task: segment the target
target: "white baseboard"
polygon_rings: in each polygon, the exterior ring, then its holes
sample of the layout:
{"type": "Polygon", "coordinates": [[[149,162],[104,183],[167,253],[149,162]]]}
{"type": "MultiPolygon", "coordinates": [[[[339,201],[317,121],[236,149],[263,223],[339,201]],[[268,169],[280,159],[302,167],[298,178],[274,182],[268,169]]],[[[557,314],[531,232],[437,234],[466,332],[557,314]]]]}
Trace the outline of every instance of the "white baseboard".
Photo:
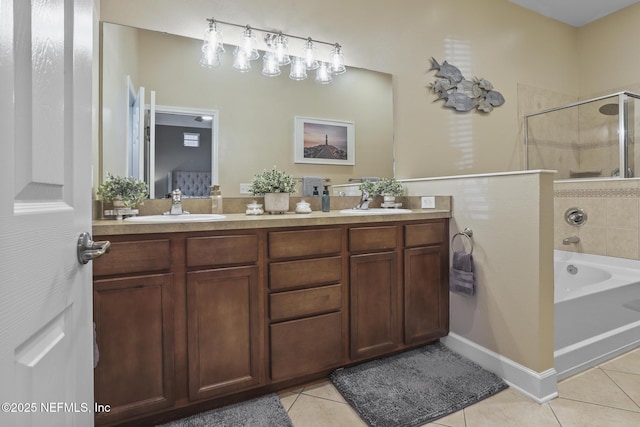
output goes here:
{"type": "Polygon", "coordinates": [[[444,345],[504,379],[509,385],[539,403],[545,403],[558,396],[556,372],[554,368],[541,372],[536,372],[507,358],[454,333],[450,333],[447,337],[442,338],[441,341],[444,345]]]}

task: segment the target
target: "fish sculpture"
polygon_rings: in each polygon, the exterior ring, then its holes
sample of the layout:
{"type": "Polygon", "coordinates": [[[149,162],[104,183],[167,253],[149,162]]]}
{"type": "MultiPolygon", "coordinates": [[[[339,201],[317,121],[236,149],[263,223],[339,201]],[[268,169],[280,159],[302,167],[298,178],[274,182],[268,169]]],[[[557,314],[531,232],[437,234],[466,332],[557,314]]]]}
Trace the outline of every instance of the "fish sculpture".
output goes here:
{"type": "Polygon", "coordinates": [[[432,57],[431,60],[432,64],[429,71],[433,70],[437,70],[436,76],[445,78],[452,83],[457,83],[463,80],[464,78],[460,70],[456,67],[450,64],[445,60],[441,66],[436,59],[432,57]]]}
{"type": "Polygon", "coordinates": [[[491,82],[483,78],[476,78],[467,81],[458,68],[450,64],[446,60],[441,64],[432,56],[430,71],[435,70],[437,79],[427,87],[434,93],[438,95],[436,101],[445,100],[444,107],[451,108],[459,112],[466,112],[476,109],[481,112],[488,113],[492,111],[495,107],[505,104],[505,99],[501,93],[495,90],[491,82]]]}
{"type": "Polygon", "coordinates": [[[457,111],[464,112],[470,111],[476,107],[475,100],[463,93],[457,92],[453,92],[447,96],[446,101],[444,105],[446,107],[453,108],[457,111]]]}

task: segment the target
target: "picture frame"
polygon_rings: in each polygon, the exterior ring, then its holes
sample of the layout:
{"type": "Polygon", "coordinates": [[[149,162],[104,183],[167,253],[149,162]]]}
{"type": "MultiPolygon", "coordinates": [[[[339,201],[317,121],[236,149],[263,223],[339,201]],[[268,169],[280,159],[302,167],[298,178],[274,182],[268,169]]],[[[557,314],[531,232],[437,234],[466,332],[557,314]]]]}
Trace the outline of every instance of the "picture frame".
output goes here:
{"type": "Polygon", "coordinates": [[[346,165],[355,165],[355,122],[346,121],[330,120],[296,116],[294,134],[294,163],[346,165]]]}

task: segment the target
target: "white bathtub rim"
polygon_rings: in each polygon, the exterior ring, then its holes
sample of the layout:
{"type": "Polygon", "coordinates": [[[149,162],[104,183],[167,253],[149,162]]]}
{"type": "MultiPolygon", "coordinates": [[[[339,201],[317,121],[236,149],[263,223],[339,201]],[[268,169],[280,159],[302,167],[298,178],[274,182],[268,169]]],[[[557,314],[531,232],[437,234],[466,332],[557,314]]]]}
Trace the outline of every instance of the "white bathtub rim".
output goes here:
{"type": "Polygon", "coordinates": [[[640,260],[637,260],[600,255],[554,249],[554,259],[570,262],[582,262],[592,264],[592,263],[606,265],[611,265],[617,268],[636,270],[640,270],[640,260]]]}
{"type": "Polygon", "coordinates": [[[575,265],[579,270],[581,266],[586,266],[590,268],[598,268],[606,271],[611,274],[611,278],[577,289],[573,289],[568,292],[560,288],[561,284],[554,283],[554,302],[558,303],[619,287],[639,282],[640,276],[640,261],[575,252],[558,250],[554,250],[554,269],[556,264],[561,264],[563,269],[570,264],[575,265]]]}

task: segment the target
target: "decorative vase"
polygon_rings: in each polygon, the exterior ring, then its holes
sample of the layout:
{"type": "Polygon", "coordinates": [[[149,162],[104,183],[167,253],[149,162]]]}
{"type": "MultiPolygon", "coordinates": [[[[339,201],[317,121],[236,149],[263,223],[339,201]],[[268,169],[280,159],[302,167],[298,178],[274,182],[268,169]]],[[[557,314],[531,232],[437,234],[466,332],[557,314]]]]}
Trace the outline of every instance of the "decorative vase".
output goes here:
{"type": "Polygon", "coordinates": [[[264,211],[273,214],[283,214],[289,210],[289,203],[290,193],[265,193],[264,196],[264,211]]]}
{"type": "Polygon", "coordinates": [[[125,204],[123,200],[124,199],[117,197],[119,198],[114,198],[112,201],[113,208],[116,209],[122,209],[126,208],[125,204]]]}
{"type": "Polygon", "coordinates": [[[395,196],[384,195],[383,198],[385,203],[395,203],[395,196]]]}

